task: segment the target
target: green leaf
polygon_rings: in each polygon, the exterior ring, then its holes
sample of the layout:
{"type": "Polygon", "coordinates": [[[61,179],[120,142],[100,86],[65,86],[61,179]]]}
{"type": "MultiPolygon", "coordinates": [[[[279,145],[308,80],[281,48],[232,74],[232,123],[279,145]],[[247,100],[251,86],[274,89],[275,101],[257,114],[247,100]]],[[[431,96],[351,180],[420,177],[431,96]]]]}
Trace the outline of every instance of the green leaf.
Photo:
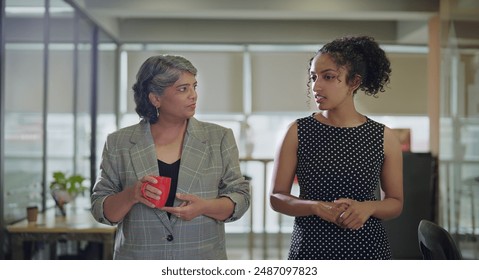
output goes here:
{"type": "Polygon", "coordinates": [[[85,178],[83,176],[76,174],[67,177],[65,173],[60,171],[57,171],[53,173],[53,180],[50,185],[50,189],[59,189],[67,191],[70,194],[78,194],[88,189],[87,187],[82,185],[85,178]]]}

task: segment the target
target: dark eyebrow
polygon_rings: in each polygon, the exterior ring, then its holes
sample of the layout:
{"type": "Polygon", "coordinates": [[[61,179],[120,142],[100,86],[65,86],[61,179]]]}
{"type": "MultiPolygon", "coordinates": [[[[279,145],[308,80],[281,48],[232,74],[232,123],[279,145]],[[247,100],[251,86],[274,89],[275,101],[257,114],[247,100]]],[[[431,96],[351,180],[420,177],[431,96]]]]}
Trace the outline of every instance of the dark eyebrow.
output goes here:
{"type": "MultiPolygon", "coordinates": [[[[329,72],[331,71],[336,73],[340,72],[337,70],[333,70],[335,69],[327,68],[329,69],[325,69],[319,72],[320,74],[323,73],[329,72]]],[[[319,74],[314,71],[310,71],[310,74],[319,74]]]]}
{"type": "Polygon", "coordinates": [[[339,71],[332,69],[328,68],[328,69],[323,70],[319,73],[324,73],[332,71],[333,72],[338,73],[339,71]]]}
{"type": "MultiPolygon", "coordinates": [[[[175,87],[178,87],[188,86],[191,84],[189,83],[182,83],[184,84],[180,84],[175,87]]],[[[197,82],[196,82],[192,85],[197,84],[197,82]]]]}

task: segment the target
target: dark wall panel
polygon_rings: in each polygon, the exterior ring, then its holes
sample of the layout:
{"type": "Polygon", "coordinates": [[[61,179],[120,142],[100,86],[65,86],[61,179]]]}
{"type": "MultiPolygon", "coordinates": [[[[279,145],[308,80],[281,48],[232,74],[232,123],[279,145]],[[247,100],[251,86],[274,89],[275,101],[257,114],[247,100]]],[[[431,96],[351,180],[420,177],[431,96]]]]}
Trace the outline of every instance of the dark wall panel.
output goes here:
{"type": "Polygon", "coordinates": [[[417,231],[418,226],[421,219],[435,220],[435,212],[436,206],[435,194],[436,162],[434,157],[429,153],[403,153],[404,195],[404,203],[403,212],[398,218],[385,222],[386,230],[389,236],[394,259],[422,259],[418,244],[417,231]]]}

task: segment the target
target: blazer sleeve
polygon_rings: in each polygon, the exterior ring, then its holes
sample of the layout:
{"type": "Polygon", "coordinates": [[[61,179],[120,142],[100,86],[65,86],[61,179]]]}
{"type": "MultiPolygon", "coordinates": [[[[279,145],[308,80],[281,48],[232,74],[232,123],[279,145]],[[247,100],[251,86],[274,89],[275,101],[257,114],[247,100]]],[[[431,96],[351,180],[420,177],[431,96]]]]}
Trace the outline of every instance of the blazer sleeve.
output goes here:
{"type": "Polygon", "coordinates": [[[100,167],[100,173],[94,185],[91,197],[91,212],[93,216],[98,222],[109,225],[115,225],[118,223],[112,223],[104,216],[103,203],[108,196],[121,192],[122,188],[117,164],[119,163],[118,156],[114,143],[115,135],[113,134],[108,136],[103,149],[102,155],[102,159],[100,167]]]}
{"type": "Polygon", "coordinates": [[[227,129],[221,143],[221,154],[223,162],[224,174],[219,187],[219,197],[227,197],[231,199],[235,205],[233,214],[223,222],[230,222],[235,221],[242,217],[248,209],[250,205],[250,185],[249,181],[245,179],[241,172],[239,162],[239,153],[232,130],[231,129],[227,129]]]}

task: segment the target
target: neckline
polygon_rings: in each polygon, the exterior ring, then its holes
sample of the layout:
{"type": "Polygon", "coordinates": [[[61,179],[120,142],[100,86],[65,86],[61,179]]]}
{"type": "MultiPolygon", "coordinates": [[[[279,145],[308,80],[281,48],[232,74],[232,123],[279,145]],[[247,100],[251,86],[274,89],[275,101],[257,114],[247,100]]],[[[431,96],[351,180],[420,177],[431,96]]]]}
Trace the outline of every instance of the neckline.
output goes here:
{"type": "Polygon", "coordinates": [[[312,113],[310,116],[313,120],[314,121],[324,126],[331,127],[331,128],[344,129],[350,129],[359,128],[365,125],[370,122],[370,120],[367,116],[363,116],[366,118],[366,121],[356,126],[348,127],[339,126],[329,125],[331,124],[326,124],[315,118],[315,114],[317,113],[312,113]]]}
{"type": "Polygon", "coordinates": [[[159,159],[156,160],[161,164],[173,166],[172,165],[180,164],[179,163],[181,159],[181,158],[176,161],[172,163],[167,163],[159,159]]]}

